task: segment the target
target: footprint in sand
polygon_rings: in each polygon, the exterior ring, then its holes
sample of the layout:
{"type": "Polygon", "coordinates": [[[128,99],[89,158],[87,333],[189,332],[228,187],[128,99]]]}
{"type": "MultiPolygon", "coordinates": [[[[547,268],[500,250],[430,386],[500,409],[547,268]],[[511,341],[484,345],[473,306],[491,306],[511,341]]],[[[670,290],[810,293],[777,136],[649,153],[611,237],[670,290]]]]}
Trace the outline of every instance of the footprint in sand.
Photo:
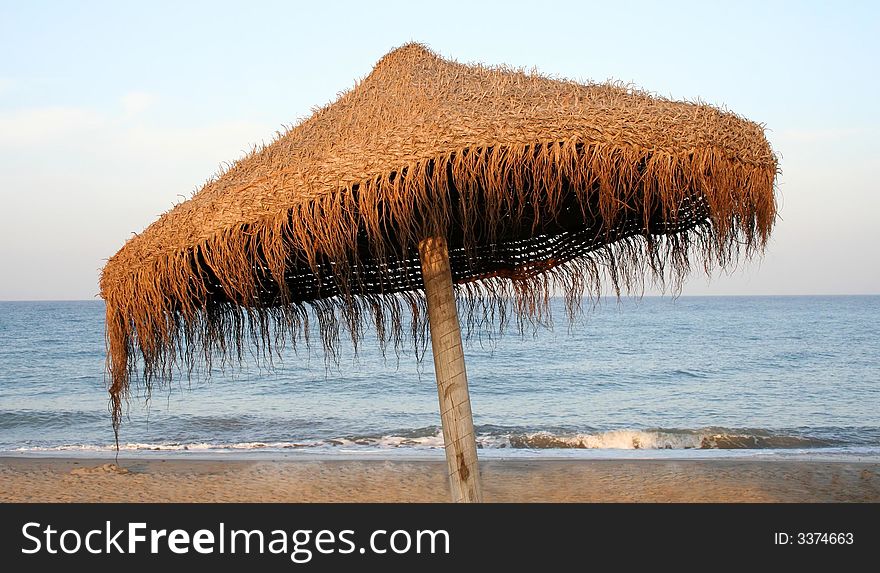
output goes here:
{"type": "Polygon", "coordinates": [[[129,470],[112,463],[108,463],[102,465],[91,467],[85,467],[72,469],[70,473],[74,475],[84,475],[107,474],[128,474],[129,470]]]}

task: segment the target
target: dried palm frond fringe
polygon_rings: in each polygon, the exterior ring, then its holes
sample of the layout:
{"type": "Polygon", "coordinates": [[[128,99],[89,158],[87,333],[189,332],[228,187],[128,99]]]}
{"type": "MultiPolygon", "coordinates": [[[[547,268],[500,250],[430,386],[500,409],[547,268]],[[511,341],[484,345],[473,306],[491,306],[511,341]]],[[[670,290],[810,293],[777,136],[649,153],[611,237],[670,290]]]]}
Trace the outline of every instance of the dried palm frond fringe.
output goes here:
{"type": "MultiPolygon", "coordinates": [[[[102,271],[101,292],[106,303],[109,385],[113,426],[117,433],[132,380],[142,379],[146,386],[169,380],[175,368],[211,370],[212,360],[241,361],[248,344],[267,357],[289,342],[307,341],[315,330],[329,357],[343,335],[356,345],[370,324],[383,346],[399,347],[404,339],[425,343],[427,321],[417,245],[425,236],[446,236],[460,310],[467,332],[515,321],[519,327],[548,319],[550,296],[561,292],[572,315],[585,295],[598,294],[605,280],[618,292],[642,287],[645,278],[676,284],[697,260],[707,271],[761,251],[777,217],[774,190],[776,160],[759,126],[708,106],[670,102],[607,86],[583,86],[504,70],[467,67],[441,60],[420,47],[406,46],[398,59],[418,61],[417,71],[433,78],[472,72],[477,79],[499,77],[514,84],[560,85],[562,91],[599,90],[597,100],[633,97],[701,120],[710,117],[735,131],[732,145],[728,137],[650,146],[573,125],[534,127],[534,135],[497,136],[507,128],[488,124],[489,142],[448,147],[449,141],[479,142],[473,133],[442,137],[446,151],[400,153],[415,143],[405,138],[376,153],[388,159],[381,170],[368,152],[357,173],[374,174],[317,187],[337,165],[332,162],[291,170],[312,155],[301,146],[321,128],[313,124],[332,115],[335,103],[240,162],[189,201],[178,206],[117,253],[102,271]]],[[[357,103],[357,88],[336,103],[357,103]]]]}

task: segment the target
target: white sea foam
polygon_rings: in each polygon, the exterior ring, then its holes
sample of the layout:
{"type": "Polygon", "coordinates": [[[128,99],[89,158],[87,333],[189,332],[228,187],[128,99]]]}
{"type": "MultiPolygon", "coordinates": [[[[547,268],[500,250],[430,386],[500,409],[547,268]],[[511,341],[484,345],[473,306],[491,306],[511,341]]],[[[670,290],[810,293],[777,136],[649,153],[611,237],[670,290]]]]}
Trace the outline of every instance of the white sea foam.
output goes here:
{"type": "MultiPolygon", "coordinates": [[[[542,449],[552,448],[557,449],[575,448],[582,449],[685,449],[700,448],[703,442],[704,436],[696,433],[672,433],[656,431],[632,430],[614,430],[600,433],[553,434],[548,432],[540,432],[506,435],[507,447],[542,449]]],[[[506,447],[503,442],[495,447],[506,447]]]]}
{"type": "MultiPolygon", "coordinates": [[[[705,449],[781,449],[825,447],[833,444],[801,436],[774,435],[764,431],[721,431],[717,429],[689,430],[656,430],[622,429],[591,433],[572,433],[541,431],[527,432],[497,430],[490,432],[478,433],[477,446],[487,450],[505,449],[530,450],[682,450],[705,449]]],[[[214,443],[201,442],[197,443],[120,443],[120,451],[197,452],[251,451],[327,450],[348,451],[405,449],[419,451],[444,449],[442,430],[427,428],[404,433],[375,436],[352,436],[321,440],[214,443]]],[[[15,448],[15,452],[83,452],[116,450],[113,444],[69,444],[48,447],[32,446],[15,448]]]]}

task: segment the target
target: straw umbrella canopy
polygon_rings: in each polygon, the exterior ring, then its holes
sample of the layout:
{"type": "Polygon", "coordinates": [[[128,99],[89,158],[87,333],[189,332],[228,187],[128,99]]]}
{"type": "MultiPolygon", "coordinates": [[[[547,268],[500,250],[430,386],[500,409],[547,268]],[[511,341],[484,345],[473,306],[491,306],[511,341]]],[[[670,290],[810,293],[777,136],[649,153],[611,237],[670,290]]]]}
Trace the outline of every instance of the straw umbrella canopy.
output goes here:
{"type": "Polygon", "coordinates": [[[678,281],[695,262],[709,270],[762,250],[775,220],[774,182],[778,164],[760,125],[709,105],[664,99],[621,85],[576,83],[510,69],[448,62],[417,43],[391,51],[351,91],[233,164],[124,245],[107,263],[101,275],[101,293],[106,303],[109,383],[114,429],[117,433],[131,381],[166,382],[177,367],[210,369],[212,358],[239,360],[248,344],[267,354],[316,332],[330,356],[343,335],[357,343],[370,323],[383,344],[430,333],[454,500],[480,500],[477,460],[458,320],[471,327],[514,320],[521,325],[546,319],[552,294],[563,293],[571,310],[606,282],[617,291],[640,286],[644,277],[678,281]]]}

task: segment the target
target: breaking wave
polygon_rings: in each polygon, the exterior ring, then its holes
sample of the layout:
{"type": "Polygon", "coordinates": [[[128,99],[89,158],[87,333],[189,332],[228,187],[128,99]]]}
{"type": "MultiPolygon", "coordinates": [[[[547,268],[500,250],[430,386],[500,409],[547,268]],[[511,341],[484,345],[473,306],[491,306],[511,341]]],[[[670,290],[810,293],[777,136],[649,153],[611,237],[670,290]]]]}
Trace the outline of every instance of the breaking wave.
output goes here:
{"type": "MultiPolygon", "coordinates": [[[[534,431],[491,427],[478,430],[477,445],[482,449],[548,450],[561,449],[633,450],[756,449],[806,449],[847,445],[845,441],[783,432],[773,432],[766,430],[710,428],[694,429],[622,429],[596,432],[534,431]]],[[[377,435],[349,436],[329,439],[292,441],[256,441],[229,443],[128,443],[119,445],[122,451],[201,451],[205,452],[253,450],[272,451],[323,449],[388,449],[443,450],[443,433],[437,426],[377,435]]],[[[111,444],[101,445],[69,444],[49,447],[21,447],[14,451],[103,451],[114,448],[111,444]]]]}

